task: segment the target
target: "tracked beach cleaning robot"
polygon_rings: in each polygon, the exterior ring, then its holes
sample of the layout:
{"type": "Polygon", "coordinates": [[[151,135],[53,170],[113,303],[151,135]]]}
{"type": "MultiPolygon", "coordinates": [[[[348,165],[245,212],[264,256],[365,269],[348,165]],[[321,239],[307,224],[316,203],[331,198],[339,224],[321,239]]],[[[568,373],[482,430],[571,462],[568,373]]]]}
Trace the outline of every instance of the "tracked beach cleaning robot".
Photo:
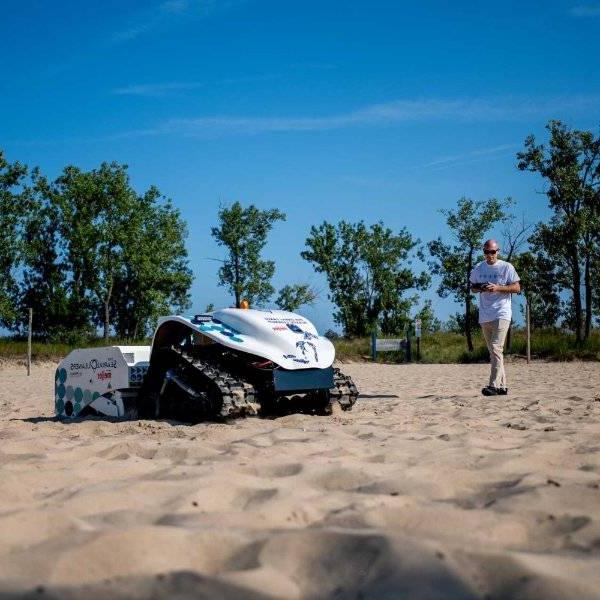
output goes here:
{"type": "Polygon", "coordinates": [[[255,415],[272,415],[302,412],[329,414],[336,403],[344,410],[351,409],[359,394],[352,380],[333,367],[335,349],[328,339],[318,335],[316,328],[305,317],[286,311],[227,308],[191,317],[173,316],[160,318],[151,346],[117,346],[73,350],[60,364],[56,372],[55,387],[56,414],[64,419],[97,415],[120,418],[170,418],[188,422],[255,415]]]}

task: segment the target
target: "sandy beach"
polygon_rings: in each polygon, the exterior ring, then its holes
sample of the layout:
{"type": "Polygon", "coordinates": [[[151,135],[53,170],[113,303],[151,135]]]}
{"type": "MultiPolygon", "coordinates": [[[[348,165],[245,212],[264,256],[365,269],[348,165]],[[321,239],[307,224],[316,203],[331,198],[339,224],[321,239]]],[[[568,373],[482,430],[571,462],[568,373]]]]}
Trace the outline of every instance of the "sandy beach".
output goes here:
{"type": "Polygon", "coordinates": [[[116,422],[97,420],[67,423],[53,419],[54,365],[35,365],[30,378],[23,367],[5,363],[0,371],[0,598],[157,598],[600,598],[600,365],[592,363],[509,363],[509,397],[485,398],[478,393],[487,378],[488,365],[341,365],[354,378],[362,394],[352,412],[326,417],[292,415],[274,420],[252,419],[193,425],[146,421],[116,422]]]}

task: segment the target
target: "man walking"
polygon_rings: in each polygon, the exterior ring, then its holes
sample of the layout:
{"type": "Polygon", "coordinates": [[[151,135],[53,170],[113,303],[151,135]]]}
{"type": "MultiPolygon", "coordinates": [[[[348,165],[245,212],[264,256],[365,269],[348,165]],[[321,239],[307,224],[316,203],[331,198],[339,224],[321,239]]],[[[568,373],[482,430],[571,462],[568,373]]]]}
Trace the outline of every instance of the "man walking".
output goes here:
{"type": "Polygon", "coordinates": [[[490,353],[491,369],[489,384],[481,390],[484,396],[503,395],[508,394],[503,359],[504,342],[512,319],[511,294],[520,292],[520,280],[513,266],[508,262],[499,260],[499,246],[496,240],[490,239],[485,242],[483,249],[485,260],[476,265],[470,274],[471,290],[479,293],[479,321],[490,353]]]}

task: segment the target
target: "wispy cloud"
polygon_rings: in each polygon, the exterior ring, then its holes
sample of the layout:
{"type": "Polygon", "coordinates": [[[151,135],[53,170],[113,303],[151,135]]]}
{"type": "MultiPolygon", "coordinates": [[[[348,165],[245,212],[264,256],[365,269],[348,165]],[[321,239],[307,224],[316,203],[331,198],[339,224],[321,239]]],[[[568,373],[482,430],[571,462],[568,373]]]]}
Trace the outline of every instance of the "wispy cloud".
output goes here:
{"type": "Polygon", "coordinates": [[[490,122],[517,121],[534,118],[551,118],[557,115],[574,114],[598,115],[600,111],[600,95],[582,95],[542,99],[524,98],[438,100],[434,99],[412,100],[401,100],[368,106],[355,111],[325,116],[275,117],[209,116],[169,119],[150,129],[127,132],[122,136],[173,134],[196,136],[209,136],[239,134],[256,134],[276,132],[294,132],[321,131],[363,126],[380,126],[422,121],[436,121],[447,120],[469,122],[490,122]]]}
{"type": "Polygon", "coordinates": [[[114,89],[112,93],[116,95],[151,96],[155,97],[168,95],[175,92],[187,91],[197,89],[206,85],[199,82],[166,82],[168,83],[144,84],[138,84],[130,85],[114,89]]]}
{"type": "Polygon", "coordinates": [[[268,81],[282,78],[282,75],[272,74],[266,74],[252,76],[224,78],[216,81],[204,82],[169,82],[142,84],[133,84],[113,89],[112,93],[116,95],[124,95],[154,97],[160,97],[207,87],[208,85],[213,86],[268,81]]]}
{"type": "Polygon", "coordinates": [[[345,182],[363,187],[378,188],[394,188],[403,185],[401,176],[424,170],[435,171],[483,162],[489,162],[515,155],[515,151],[519,148],[519,144],[502,144],[491,147],[480,148],[458,154],[439,157],[424,163],[396,168],[385,173],[383,177],[377,178],[353,174],[342,178],[345,182]]]}
{"type": "MultiPolygon", "coordinates": [[[[600,95],[577,95],[577,96],[531,99],[501,98],[494,100],[489,99],[455,100],[426,99],[422,100],[401,100],[373,105],[354,111],[320,117],[311,116],[289,117],[206,116],[194,118],[178,118],[168,119],[143,129],[133,129],[95,138],[94,141],[114,141],[127,138],[172,135],[209,138],[232,135],[297,132],[313,132],[360,127],[376,127],[400,125],[405,123],[446,121],[470,123],[487,122],[493,123],[546,120],[560,116],[570,118],[583,115],[587,118],[600,116],[600,95]]],[[[503,145],[471,151],[468,155],[445,156],[420,166],[434,168],[462,160],[479,161],[497,152],[509,151],[512,146],[503,145]]]]}
{"type": "Polygon", "coordinates": [[[220,9],[226,9],[244,0],[166,0],[148,9],[139,12],[132,16],[129,25],[113,33],[111,40],[114,44],[127,42],[158,28],[168,25],[172,22],[187,16],[205,17],[220,9]]]}
{"type": "Polygon", "coordinates": [[[517,144],[503,144],[492,147],[477,149],[464,153],[453,155],[440,157],[434,160],[413,168],[425,168],[447,166],[451,166],[457,164],[462,164],[466,161],[470,162],[474,160],[496,157],[499,155],[503,155],[510,151],[514,150],[520,146],[517,144]]]}
{"type": "Polygon", "coordinates": [[[585,5],[577,5],[571,8],[569,12],[572,16],[579,17],[600,17],[600,4],[589,4],[585,5]]]}

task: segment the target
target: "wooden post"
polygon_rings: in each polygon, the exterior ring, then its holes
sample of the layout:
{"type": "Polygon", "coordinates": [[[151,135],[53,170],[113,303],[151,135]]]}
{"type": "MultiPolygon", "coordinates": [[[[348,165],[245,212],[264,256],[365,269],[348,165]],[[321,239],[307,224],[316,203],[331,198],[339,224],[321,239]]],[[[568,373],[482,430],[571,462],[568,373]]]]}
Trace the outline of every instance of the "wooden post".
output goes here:
{"type": "Polygon", "coordinates": [[[372,359],[375,363],[377,356],[376,344],[376,340],[377,334],[375,330],[374,330],[371,335],[371,349],[372,359]]]}
{"type": "Polygon", "coordinates": [[[530,302],[526,299],[526,337],[527,359],[527,364],[530,364],[531,356],[531,346],[530,323],[530,302]]]}
{"type": "Polygon", "coordinates": [[[415,334],[417,347],[416,348],[416,354],[417,362],[421,361],[421,350],[420,346],[421,338],[421,330],[422,320],[418,317],[415,321],[415,334]]]}
{"type": "Polygon", "coordinates": [[[31,370],[31,366],[32,344],[32,323],[33,309],[29,307],[28,332],[28,343],[27,366],[27,375],[30,376],[31,370]]]}

